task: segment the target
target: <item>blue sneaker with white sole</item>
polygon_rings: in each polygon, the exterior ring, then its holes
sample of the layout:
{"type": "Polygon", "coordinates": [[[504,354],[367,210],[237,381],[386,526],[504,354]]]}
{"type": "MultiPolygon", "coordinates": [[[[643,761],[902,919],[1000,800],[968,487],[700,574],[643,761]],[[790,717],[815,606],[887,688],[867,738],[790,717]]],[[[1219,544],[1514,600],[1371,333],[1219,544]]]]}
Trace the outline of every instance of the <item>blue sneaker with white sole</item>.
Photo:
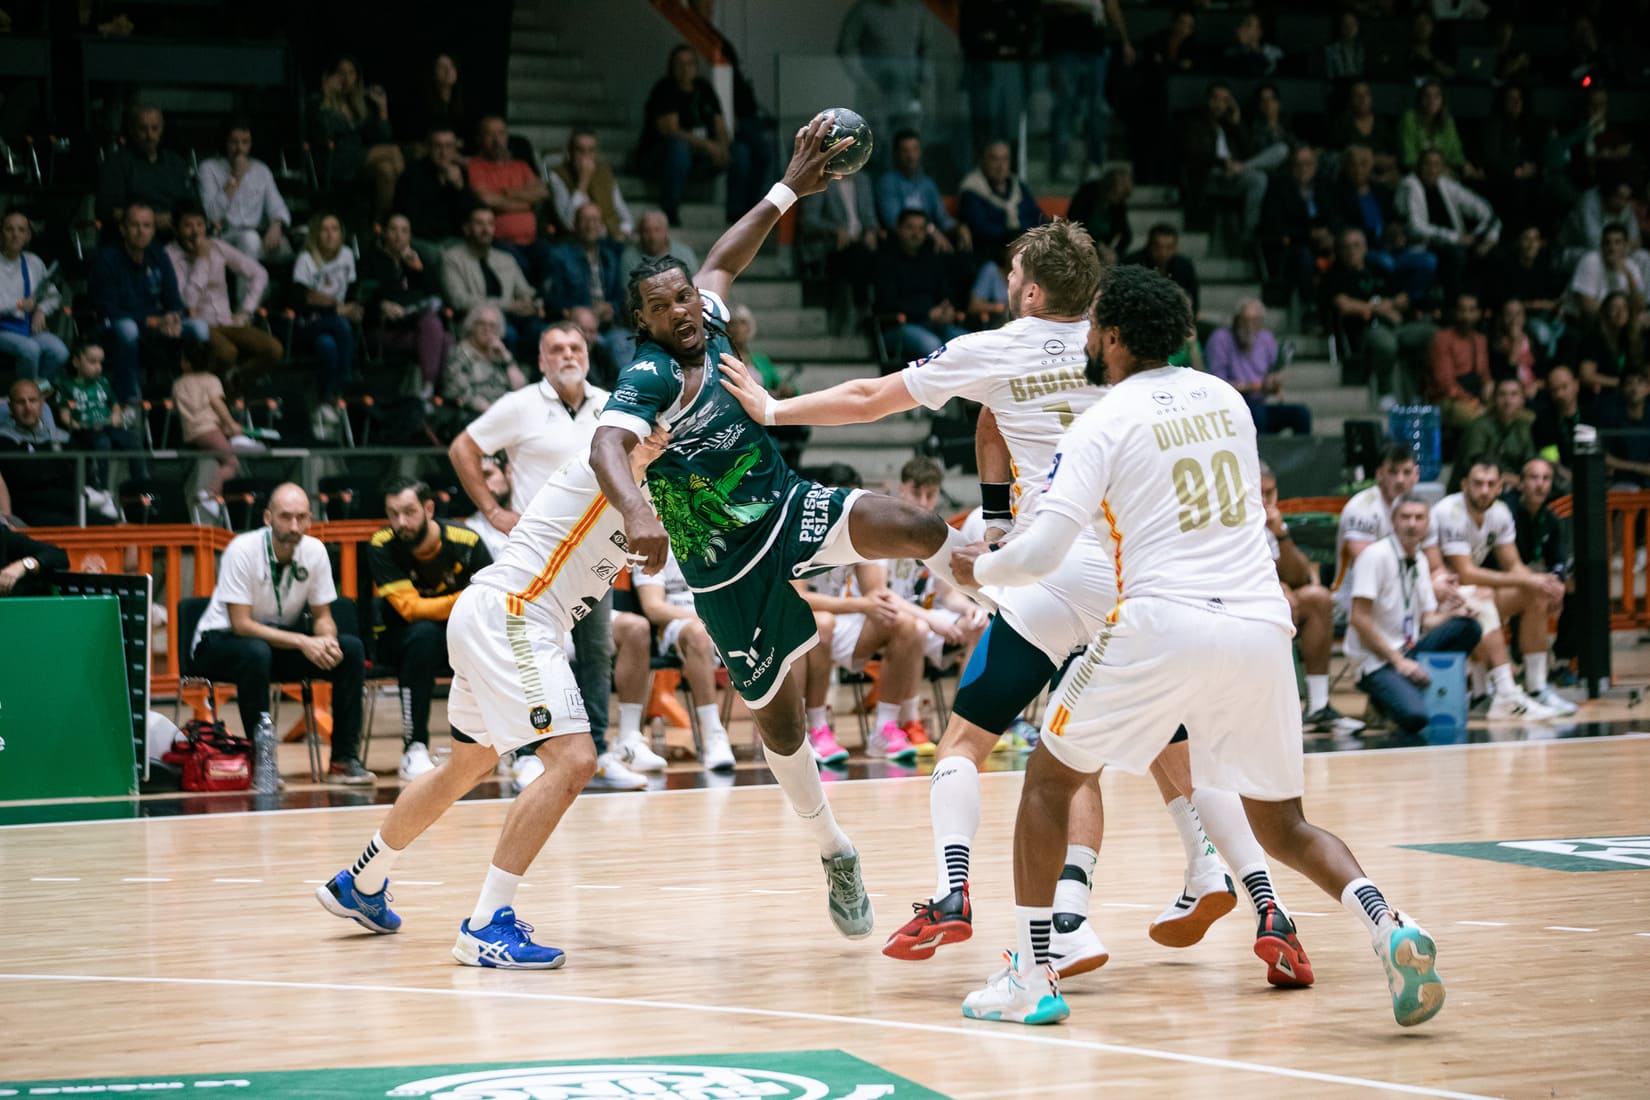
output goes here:
{"type": "Polygon", "coordinates": [[[463,965],[505,969],[553,969],[561,967],[565,961],[565,954],[559,949],[534,943],[530,937],[534,927],[518,919],[512,907],[506,906],[497,910],[488,925],[473,930],[467,918],[461,925],[459,937],[452,950],[453,956],[463,965]]]}
{"type": "Polygon", "coordinates": [[[1436,945],[1428,934],[1399,912],[1396,924],[1387,930],[1385,939],[1376,945],[1376,953],[1385,967],[1396,1022],[1402,1027],[1412,1027],[1429,1020],[1441,1010],[1445,1001],[1445,989],[1436,967],[1436,945]]]}
{"type": "Polygon", "coordinates": [[[388,907],[392,897],[388,894],[387,883],[377,894],[366,895],[357,890],[354,877],[347,869],[339,872],[329,881],[316,889],[316,897],[327,911],[337,916],[355,921],[375,933],[390,934],[397,932],[401,924],[401,918],[388,907]]]}
{"type": "Polygon", "coordinates": [[[1034,966],[1030,971],[1020,972],[1018,953],[1005,952],[1003,957],[1007,965],[988,980],[987,987],[968,994],[962,1007],[963,1016],[971,1019],[1041,1025],[1058,1023],[1069,1016],[1069,1007],[1059,993],[1057,976],[1051,966],[1034,966]]]}

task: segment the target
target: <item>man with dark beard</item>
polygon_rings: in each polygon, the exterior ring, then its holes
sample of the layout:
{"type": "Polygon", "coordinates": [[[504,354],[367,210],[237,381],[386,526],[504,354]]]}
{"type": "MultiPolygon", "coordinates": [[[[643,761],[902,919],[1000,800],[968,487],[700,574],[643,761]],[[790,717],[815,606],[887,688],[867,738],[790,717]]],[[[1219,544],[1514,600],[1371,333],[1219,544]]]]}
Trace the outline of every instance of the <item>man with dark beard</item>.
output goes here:
{"type": "Polygon", "coordinates": [[[374,534],[367,554],[377,597],[382,599],[383,632],[379,640],[379,659],[398,668],[404,749],[398,774],[404,780],[414,779],[435,767],[428,752],[429,736],[428,723],[435,677],[447,663],[446,625],[455,601],[475,573],[493,561],[475,530],[434,520],[434,497],[427,483],[401,477],[385,485],[385,506],[390,525],[374,534]]]}

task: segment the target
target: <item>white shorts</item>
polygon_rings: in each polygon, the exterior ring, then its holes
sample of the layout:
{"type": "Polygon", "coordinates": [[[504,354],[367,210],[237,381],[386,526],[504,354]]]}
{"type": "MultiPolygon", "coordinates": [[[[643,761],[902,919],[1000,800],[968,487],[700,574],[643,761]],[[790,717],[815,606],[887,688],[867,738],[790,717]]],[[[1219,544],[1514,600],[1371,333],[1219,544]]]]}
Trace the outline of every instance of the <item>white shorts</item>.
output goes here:
{"type": "Polygon", "coordinates": [[[837,667],[853,672],[862,672],[866,660],[855,660],[854,653],[864,629],[866,617],[863,613],[845,613],[835,615],[835,626],[831,641],[831,652],[833,664],[837,667]]]}
{"type": "MultiPolygon", "coordinates": [[[[674,656],[679,659],[684,656],[680,648],[680,638],[683,631],[699,620],[678,618],[669,620],[658,633],[658,649],[661,654],[674,656]]],[[[711,649],[713,666],[720,667],[722,662],[719,651],[712,645],[711,649]]]]}
{"type": "MultiPolygon", "coordinates": [[[[924,635],[924,656],[927,663],[937,668],[944,667],[945,655],[944,651],[945,641],[941,635],[930,628],[924,635]]],[[[950,624],[960,620],[960,614],[949,609],[936,607],[930,610],[930,616],[950,624]]],[[[956,653],[961,654],[959,649],[956,653]]]]}
{"type": "Polygon", "coordinates": [[[1187,726],[1193,784],[1230,790],[1262,800],[1283,800],[1303,794],[1302,724],[1293,668],[1291,632],[1281,626],[1158,599],[1133,598],[1120,605],[1116,622],[1103,629],[1067,676],[1056,704],[1046,714],[1042,742],[1065,766],[1088,774],[1110,765],[1133,773],[1144,773],[1181,724],[1187,726]]]}
{"type": "Polygon", "coordinates": [[[508,614],[505,594],[493,588],[473,585],[465,589],[453,607],[447,630],[449,661],[454,671],[448,705],[449,720],[454,729],[502,754],[546,738],[589,731],[589,720],[568,661],[566,634],[555,621],[508,614]]]}
{"type": "Polygon", "coordinates": [[[989,586],[983,590],[997,605],[1000,616],[1022,637],[1041,650],[1058,669],[1073,651],[1087,645],[1100,631],[1118,599],[1114,563],[1097,536],[1085,530],[1061,565],[1034,584],[1014,587],[989,586]]]}

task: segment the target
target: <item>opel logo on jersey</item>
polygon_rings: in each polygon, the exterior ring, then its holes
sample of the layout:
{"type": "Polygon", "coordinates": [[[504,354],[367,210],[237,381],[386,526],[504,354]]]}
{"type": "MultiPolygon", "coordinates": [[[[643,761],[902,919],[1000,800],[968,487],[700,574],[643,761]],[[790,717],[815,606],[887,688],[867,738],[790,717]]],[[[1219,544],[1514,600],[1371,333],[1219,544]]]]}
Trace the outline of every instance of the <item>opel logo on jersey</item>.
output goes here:
{"type": "Polygon", "coordinates": [[[1065,345],[1062,340],[1054,339],[1050,339],[1044,343],[1043,348],[1044,353],[1051,357],[1062,355],[1065,350],[1065,345]]]}
{"type": "Polygon", "coordinates": [[[1152,399],[1159,404],[1165,406],[1171,405],[1174,400],[1174,396],[1166,391],[1153,391],[1152,395],[1152,399]]]}

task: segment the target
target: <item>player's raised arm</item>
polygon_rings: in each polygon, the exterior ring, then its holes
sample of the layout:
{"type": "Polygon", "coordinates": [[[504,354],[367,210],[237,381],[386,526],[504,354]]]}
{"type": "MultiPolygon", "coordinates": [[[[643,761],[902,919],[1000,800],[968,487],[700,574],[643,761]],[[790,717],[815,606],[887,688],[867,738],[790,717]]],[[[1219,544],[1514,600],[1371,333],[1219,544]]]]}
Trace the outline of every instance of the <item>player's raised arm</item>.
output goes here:
{"type": "Polygon", "coordinates": [[[798,131],[793,143],[793,156],[780,182],[742,218],[726,231],[711,248],[693,282],[698,287],[725,297],[734,279],[748,266],[780,218],[800,197],[822,191],[833,174],[828,171],[828,163],[852,143],[853,138],[845,138],[826,149],[824,141],[832,126],[831,116],[822,114],[798,131]]]}
{"type": "Polygon", "coordinates": [[[876,378],[855,379],[824,390],[780,400],[773,398],[737,357],[724,354],[721,358],[721,383],[740,403],[754,420],[765,425],[831,425],[867,423],[917,407],[918,402],[911,395],[900,372],[876,378]]]}

